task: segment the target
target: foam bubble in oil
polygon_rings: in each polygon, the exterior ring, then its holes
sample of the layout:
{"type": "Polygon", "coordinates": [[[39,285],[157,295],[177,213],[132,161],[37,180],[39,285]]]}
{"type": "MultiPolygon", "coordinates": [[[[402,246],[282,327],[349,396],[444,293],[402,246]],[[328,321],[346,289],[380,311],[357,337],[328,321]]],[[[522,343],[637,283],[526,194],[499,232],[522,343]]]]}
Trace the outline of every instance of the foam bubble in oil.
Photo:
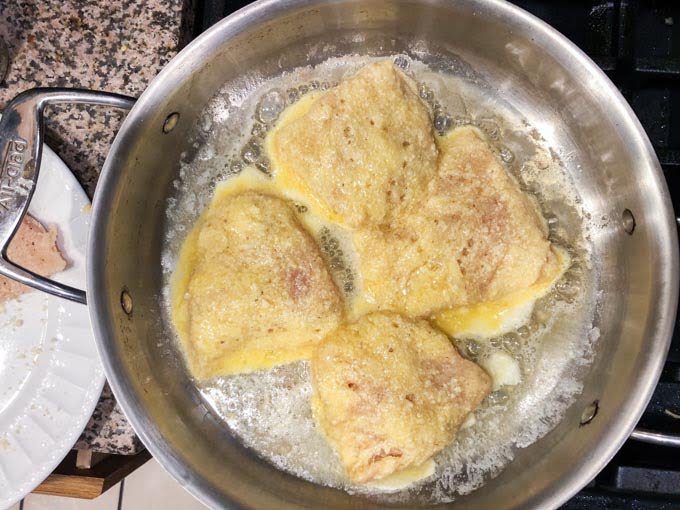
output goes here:
{"type": "MultiPolygon", "coordinates": [[[[581,390],[580,379],[592,356],[592,346],[599,335],[591,325],[573,318],[593,317],[594,305],[590,247],[586,241],[589,224],[585,221],[579,197],[560,161],[516,110],[501,102],[479,84],[431,68],[406,54],[392,56],[394,63],[416,82],[417,92],[430,109],[435,130],[442,135],[458,126],[474,125],[483,131],[523,190],[533,193],[544,215],[550,239],[568,249],[573,263],[561,281],[545,296],[536,301],[530,322],[513,332],[487,340],[452,338],[462,355],[483,365],[493,359],[512,360],[514,376],[495,389],[461,430],[455,441],[436,456],[436,475],[408,489],[388,494],[349,484],[334,452],[314,426],[310,408],[311,387],[308,363],[301,362],[253,373],[220,378],[198,385],[204,399],[246,445],[279,468],[311,481],[365,495],[383,502],[442,503],[474,490],[501,471],[513,458],[513,449],[531,444],[554,427],[581,390]]],[[[269,80],[247,77],[224,86],[208,106],[196,127],[194,144],[183,155],[178,179],[174,183],[175,195],[168,200],[162,267],[166,279],[164,302],[169,305],[169,280],[183,239],[210,199],[215,183],[234,175],[250,164],[267,174],[270,170],[264,150],[264,138],[282,111],[310,90],[326,90],[377,58],[354,56],[328,60],[315,67],[304,67],[269,80]]],[[[346,234],[314,222],[303,204],[296,204],[301,219],[317,238],[337,285],[349,295],[356,291],[357,281],[346,234]]]]}

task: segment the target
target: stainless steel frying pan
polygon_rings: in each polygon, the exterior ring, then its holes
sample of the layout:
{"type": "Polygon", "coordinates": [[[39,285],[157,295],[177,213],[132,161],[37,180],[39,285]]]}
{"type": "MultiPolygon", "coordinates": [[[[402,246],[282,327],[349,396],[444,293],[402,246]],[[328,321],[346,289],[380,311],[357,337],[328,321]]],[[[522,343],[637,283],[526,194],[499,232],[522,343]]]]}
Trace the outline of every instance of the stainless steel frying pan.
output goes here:
{"type": "MultiPolygon", "coordinates": [[[[1,273],[39,289],[85,303],[85,294],[22,270],[7,260],[6,246],[26,210],[39,169],[43,107],[56,102],[94,103],[132,109],[110,151],[96,192],[90,236],[87,299],[99,348],[113,391],[142,440],[165,468],[194,494],[210,506],[229,508],[379,508],[379,504],[311,483],[278,471],[242,446],[204,405],[165,333],[159,301],[162,282],[160,259],[166,204],[190,130],[211,97],[222,84],[253,70],[267,76],[334,56],[351,53],[392,54],[417,44],[421,55],[454,56],[482,74],[495,92],[539,127],[552,146],[565,148],[572,156],[563,162],[592,218],[610,218],[591,234],[601,303],[595,320],[601,332],[594,361],[585,378],[583,392],[554,430],[533,445],[518,451],[513,464],[478,490],[449,504],[445,508],[555,508],[591,480],[630,436],[653,391],[665,358],[673,328],[678,292],[678,255],[675,220],[663,175],[650,144],[634,114],[611,82],[581,51],[547,25],[510,4],[496,0],[261,0],[225,19],[187,47],[160,74],[137,101],[109,94],[61,90],[37,90],[20,95],[6,108],[0,126],[2,158],[0,200],[1,273]]],[[[638,430],[637,438],[677,444],[679,439],[638,430]]]]}

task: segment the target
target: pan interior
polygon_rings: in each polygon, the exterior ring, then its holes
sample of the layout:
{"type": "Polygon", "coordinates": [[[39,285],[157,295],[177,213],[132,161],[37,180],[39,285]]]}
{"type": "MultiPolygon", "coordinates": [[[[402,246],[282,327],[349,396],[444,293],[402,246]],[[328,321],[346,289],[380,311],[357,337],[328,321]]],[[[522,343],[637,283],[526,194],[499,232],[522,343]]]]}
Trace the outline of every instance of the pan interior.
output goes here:
{"type": "Polygon", "coordinates": [[[495,352],[508,353],[521,364],[523,383],[494,392],[475,415],[476,422],[459,433],[457,440],[435,458],[438,466],[436,475],[407,489],[388,494],[349,484],[332,449],[314,426],[310,410],[311,388],[307,361],[263,371],[196,382],[196,388],[208,409],[254,452],[277,467],[310,481],[368,495],[378,501],[442,503],[480,487],[486,479],[499,473],[514,458],[513,447],[529,445],[556,425],[582,388],[583,374],[592,358],[594,342],[599,338],[599,329],[593,323],[596,302],[591,244],[586,239],[595,227],[586,219],[579,195],[560,157],[568,149],[562,140],[548,139],[521,109],[502,97],[479,69],[457,56],[420,55],[412,42],[402,52],[377,56],[356,54],[330,58],[267,79],[254,73],[223,85],[201,113],[189,136],[194,150],[182,152],[180,172],[168,201],[163,257],[164,285],[164,325],[168,339],[174,336],[169,310],[170,279],[183,239],[210,200],[216,184],[235,175],[249,164],[268,166],[262,143],[276,113],[309,90],[328,88],[370,62],[391,59],[416,81],[421,98],[438,106],[433,117],[434,125],[475,125],[484,131],[523,189],[537,197],[550,228],[551,240],[568,249],[574,261],[567,275],[551,293],[537,303],[533,321],[516,332],[485,341],[460,338],[455,341],[462,354],[479,361],[495,352]]]}

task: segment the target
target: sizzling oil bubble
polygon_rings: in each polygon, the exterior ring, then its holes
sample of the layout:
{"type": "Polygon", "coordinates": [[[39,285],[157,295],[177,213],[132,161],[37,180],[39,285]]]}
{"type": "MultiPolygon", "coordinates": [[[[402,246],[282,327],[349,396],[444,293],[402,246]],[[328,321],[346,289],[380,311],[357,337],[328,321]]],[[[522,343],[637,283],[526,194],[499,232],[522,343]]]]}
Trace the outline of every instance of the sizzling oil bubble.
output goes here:
{"type": "Polygon", "coordinates": [[[399,55],[395,57],[393,61],[396,67],[400,68],[403,72],[409,69],[409,59],[402,55],[399,55]]]}
{"type": "Polygon", "coordinates": [[[241,152],[241,156],[243,160],[246,164],[254,164],[259,160],[262,155],[262,148],[260,143],[257,138],[252,138],[244,147],[241,152]]]}
{"type": "Polygon", "coordinates": [[[559,222],[558,217],[553,214],[549,213],[545,213],[544,217],[549,227],[553,228],[556,227],[559,222]]]}
{"type": "Polygon", "coordinates": [[[255,162],[255,167],[260,171],[266,175],[270,175],[271,173],[269,159],[265,158],[255,162]]]}
{"type": "Polygon", "coordinates": [[[228,163],[230,172],[233,174],[237,174],[242,171],[244,167],[242,162],[238,160],[233,160],[228,163]]]}
{"type": "Polygon", "coordinates": [[[454,125],[457,127],[465,126],[473,124],[472,118],[466,115],[461,115],[463,116],[456,116],[454,119],[454,125]]]}
{"type": "Polygon", "coordinates": [[[506,164],[510,164],[514,161],[515,157],[512,151],[506,147],[502,146],[499,151],[499,155],[501,160],[506,164]]]}
{"type": "Polygon", "coordinates": [[[501,345],[507,352],[512,353],[516,353],[520,349],[521,345],[518,338],[517,334],[513,332],[505,335],[501,338],[501,345]]]}
{"type": "Polygon", "coordinates": [[[426,103],[431,104],[434,99],[433,93],[427,85],[421,82],[418,86],[418,93],[421,99],[423,99],[426,103]]]}
{"type": "Polygon", "coordinates": [[[212,117],[206,114],[205,114],[201,116],[200,124],[200,128],[203,132],[208,133],[211,131],[213,123],[212,117]]]}
{"type": "Polygon", "coordinates": [[[255,123],[251,129],[251,133],[254,137],[263,139],[265,136],[268,130],[267,131],[267,126],[261,123],[255,123]]]}
{"type": "Polygon", "coordinates": [[[478,357],[481,351],[481,347],[479,343],[477,341],[473,340],[468,340],[466,343],[466,349],[467,353],[470,357],[474,358],[478,357]]]}
{"type": "Polygon", "coordinates": [[[441,137],[451,128],[452,124],[452,120],[445,111],[439,109],[434,112],[434,126],[441,137]]]}
{"type": "Polygon", "coordinates": [[[296,103],[300,96],[300,91],[296,88],[291,88],[286,91],[286,95],[287,101],[290,104],[296,103]]]}
{"type": "Polygon", "coordinates": [[[494,119],[485,118],[474,120],[474,125],[484,132],[491,140],[496,141],[499,139],[500,133],[500,127],[494,119]]]}
{"type": "Polygon", "coordinates": [[[320,246],[329,268],[335,281],[338,286],[345,294],[350,295],[355,291],[355,280],[354,273],[341,247],[340,241],[331,232],[329,228],[323,227],[319,233],[320,246]]]}
{"type": "Polygon", "coordinates": [[[308,208],[306,205],[298,203],[295,203],[293,204],[296,209],[298,213],[303,214],[307,212],[308,212],[308,208]]]}
{"type": "Polygon", "coordinates": [[[500,406],[505,405],[508,401],[509,397],[506,391],[501,390],[497,390],[491,392],[487,398],[488,406],[500,406]]]}

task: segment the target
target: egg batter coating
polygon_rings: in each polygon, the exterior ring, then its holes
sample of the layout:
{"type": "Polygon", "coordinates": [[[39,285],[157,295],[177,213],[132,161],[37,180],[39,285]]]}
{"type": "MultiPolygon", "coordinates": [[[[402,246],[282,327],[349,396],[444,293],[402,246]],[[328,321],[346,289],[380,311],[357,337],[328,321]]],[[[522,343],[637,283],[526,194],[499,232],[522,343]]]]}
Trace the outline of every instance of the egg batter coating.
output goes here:
{"type": "Polygon", "coordinates": [[[341,298],[326,268],[313,238],[303,229],[294,212],[283,199],[257,192],[247,191],[236,195],[218,193],[200,219],[183,246],[174,282],[173,318],[185,347],[191,371],[198,378],[255,370],[310,357],[313,347],[340,322],[342,307],[341,298]]]}
{"type": "Polygon", "coordinates": [[[351,228],[384,223],[414,198],[424,196],[429,180],[434,176],[438,154],[431,122],[427,109],[416,94],[413,83],[388,61],[368,65],[352,77],[343,81],[336,87],[318,96],[311,96],[288,109],[268,137],[266,145],[276,178],[289,187],[312,199],[325,217],[351,228]]]}
{"type": "Polygon", "coordinates": [[[429,221],[452,250],[465,280],[468,303],[494,301],[515,291],[529,287],[537,281],[544,271],[553,271],[557,266],[556,257],[547,238],[547,227],[534,200],[522,191],[491,149],[483,134],[474,127],[463,127],[453,131],[442,139],[440,145],[442,149],[437,178],[430,183],[429,196],[424,211],[425,221],[429,221]]]}
{"type": "Polygon", "coordinates": [[[362,483],[380,479],[409,467],[420,465],[450,443],[467,416],[490,392],[490,378],[480,367],[461,357],[446,336],[424,321],[407,319],[398,314],[378,313],[364,316],[354,323],[345,323],[329,335],[317,348],[312,359],[312,379],[315,396],[315,416],[322,430],[335,448],[351,481],[362,483]]]}
{"type": "Polygon", "coordinates": [[[439,310],[467,302],[467,291],[462,272],[449,244],[439,237],[440,233],[422,216],[418,213],[405,215],[381,228],[365,228],[354,232],[353,238],[358,260],[359,291],[351,302],[351,316],[356,317],[375,310],[392,311],[412,317],[426,317],[439,310]]]}
{"type": "Polygon", "coordinates": [[[357,232],[354,237],[362,279],[362,293],[355,302],[353,311],[355,315],[374,310],[392,310],[412,316],[428,316],[439,311],[463,305],[494,301],[530,286],[543,277],[557,272],[558,264],[547,237],[545,222],[530,197],[523,193],[493,152],[482,134],[475,128],[462,126],[439,140],[441,151],[437,174],[415,206],[394,219],[389,225],[357,232]]]}

